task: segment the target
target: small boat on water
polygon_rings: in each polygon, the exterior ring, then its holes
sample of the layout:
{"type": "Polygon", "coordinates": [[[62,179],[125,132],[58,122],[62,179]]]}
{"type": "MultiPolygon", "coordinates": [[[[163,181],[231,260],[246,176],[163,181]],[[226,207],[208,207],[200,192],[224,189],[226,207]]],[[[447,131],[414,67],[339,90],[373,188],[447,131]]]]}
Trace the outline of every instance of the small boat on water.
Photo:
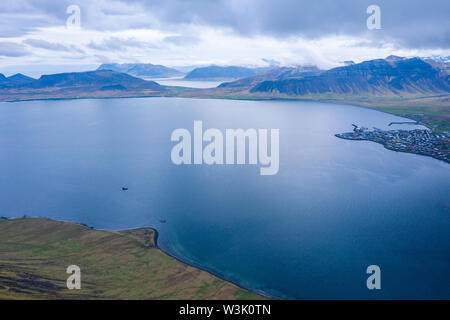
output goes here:
{"type": "Polygon", "coordinates": [[[124,191],[127,191],[129,189],[126,187],[122,187],[123,192],[124,191]]]}

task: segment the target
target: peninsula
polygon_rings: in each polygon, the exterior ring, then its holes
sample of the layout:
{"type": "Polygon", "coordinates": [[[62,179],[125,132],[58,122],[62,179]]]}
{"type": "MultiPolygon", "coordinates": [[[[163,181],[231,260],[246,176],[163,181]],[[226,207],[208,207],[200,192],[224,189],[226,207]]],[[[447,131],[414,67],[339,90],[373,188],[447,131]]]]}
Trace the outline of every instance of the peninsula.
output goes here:
{"type": "Polygon", "coordinates": [[[157,230],[149,228],[145,228],[122,231],[106,231],[96,230],[81,224],[37,218],[28,218],[12,219],[0,218],[0,299],[232,299],[265,299],[265,297],[248,291],[207,272],[183,263],[161,251],[157,245],[157,230]],[[81,270],[81,290],[69,290],[65,284],[70,275],[65,272],[68,265],[78,265],[81,270]]]}
{"type": "Polygon", "coordinates": [[[354,128],[352,132],[338,134],[334,135],[339,138],[350,140],[366,140],[376,142],[381,144],[386,148],[393,151],[406,152],[429,156],[450,163],[450,136],[446,133],[433,133],[427,129],[403,130],[382,130],[375,127],[373,131],[353,124],[354,128]]]}

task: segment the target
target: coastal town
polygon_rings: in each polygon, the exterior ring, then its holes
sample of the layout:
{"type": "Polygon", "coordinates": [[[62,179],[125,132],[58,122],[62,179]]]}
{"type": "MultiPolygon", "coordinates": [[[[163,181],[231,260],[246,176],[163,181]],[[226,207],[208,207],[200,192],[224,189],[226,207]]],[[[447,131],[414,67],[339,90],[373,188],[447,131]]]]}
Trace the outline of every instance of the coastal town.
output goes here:
{"type": "Polygon", "coordinates": [[[376,128],[372,130],[352,124],[354,128],[352,132],[338,134],[334,135],[339,138],[350,140],[368,140],[382,144],[386,148],[394,151],[414,153],[429,156],[450,163],[450,136],[448,132],[442,133],[434,133],[428,129],[400,130],[383,130],[376,128]]]}

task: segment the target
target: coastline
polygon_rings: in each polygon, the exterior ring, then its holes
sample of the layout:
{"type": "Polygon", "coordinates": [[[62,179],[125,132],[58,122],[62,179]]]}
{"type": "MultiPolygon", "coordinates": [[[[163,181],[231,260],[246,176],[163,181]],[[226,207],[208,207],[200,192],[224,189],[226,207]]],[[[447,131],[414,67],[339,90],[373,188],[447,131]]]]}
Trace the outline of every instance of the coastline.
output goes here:
{"type": "MultiPolygon", "coordinates": [[[[420,155],[430,157],[450,164],[449,145],[449,139],[442,135],[434,134],[427,128],[428,130],[419,129],[407,130],[381,130],[376,128],[372,131],[367,131],[367,128],[358,128],[354,124],[355,128],[353,132],[348,132],[335,134],[334,136],[340,139],[354,141],[370,141],[381,145],[386,149],[392,151],[420,155]]],[[[419,123],[411,123],[416,125],[419,123]]]]}
{"type": "Polygon", "coordinates": [[[23,299],[48,299],[52,297],[59,299],[106,299],[174,299],[219,299],[231,300],[242,299],[268,299],[267,295],[255,292],[183,260],[164,251],[157,243],[159,232],[153,228],[138,228],[116,231],[96,229],[81,223],[33,217],[18,218],[0,217],[1,237],[5,238],[0,243],[0,260],[2,264],[2,273],[0,277],[0,299],[23,299]],[[92,287],[80,293],[61,288],[62,281],[55,274],[54,267],[62,262],[58,260],[54,261],[54,255],[46,256],[46,252],[61,243],[65,243],[64,251],[59,246],[57,251],[63,261],[67,255],[71,263],[83,261],[81,265],[83,270],[90,270],[89,275],[82,278],[90,278],[83,288],[92,287]],[[158,274],[147,273],[143,279],[140,271],[136,273],[135,267],[139,266],[147,268],[150,261],[158,274]],[[116,273],[118,269],[133,270],[132,274],[120,272],[117,279],[112,273],[96,270],[105,265],[116,273]],[[80,240],[84,244],[89,244],[78,260],[73,258],[80,249],[80,240]],[[122,263],[116,264],[126,255],[132,254],[122,263]],[[30,248],[36,248],[39,250],[26,253],[30,248]],[[100,259],[98,264],[94,263],[91,259],[100,259]],[[30,233],[38,233],[36,240],[30,233]],[[30,288],[22,286],[30,281],[30,288]],[[55,243],[52,237],[57,236],[59,240],[55,243]],[[86,260],[86,255],[95,256],[86,260]],[[8,288],[19,288],[10,292],[8,288]],[[140,253],[134,258],[136,250],[140,253]],[[26,288],[26,294],[20,291],[26,288]],[[107,263],[109,258],[114,263],[107,263]],[[74,243],[67,247],[68,242],[74,243]],[[42,230],[52,231],[42,233],[42,230]],[[16,239],[26,239],[21,242],[16,239]],[[105,242],[101,239],[111,239],[105,242]],[[160,266],[157,261],[163,261],[160,266]],[[156,289],[151,289],[147,287],[152,286],[156,289]]]}
{"type": "MultiPolygon", "coordinates": [[[[182,263],[201,270],[206,272],[227,282],[231,283],[240,288],[254,293],[260,295],[269,299],[280,299],[279,297],[273,296],[265,292],[252,289],[244,286],[236,282],[237,281],[230,280],[216,272],[213,271],[208,268],[204,267],[185,258],[176,255],[171,253],[166,249],[160,246],[158,240],[159,236],[159,232],[156,228],[152,227],[139,227],[135,228],[121,230],[118,230],[118,232],[124,232],[136,230],[149,228],[154,230],[155,234],[154,238],[155,246],[158,249],[168,256],[182,263]]],[[[94,230],[109,231],[113,231],[111,230],[98,229],[88,226],[94,230]]],[[[77,221],[72,223],[78,223],[77,221]]],[[[71,222],[70,220],[66,222],[71,222]]],[[[83,225],[83,223],[79,223],[83,225]]]]}
{"type": "MultiPolygon", "coordinates": [[[[342,100],[330,98],[319,98],[295,96],[291,97],[252,96],[214,95],[209,95],[202,93],[196,95],[194,91],[210,90],[186,87],[176,87],[181,89],[167,94],[156,95],[152,94],[148,95],[143,94],[124,96],[96,96],[74,97],[36,97],[28,98],[6,99],[0,99],[0,102],[5,102],[12,103],[16,102],[53,100],[57,101],[62,100],[76,100],[99,99],[122,99],[145,98],[170,98],[193,99],[209,99],[245,101],[302,101],[322,103],[343,104],[364,108],[377,111],[411,120],[434,131],[430,126],[408,114],[391,112],[383,110],[391,105],[396,105],[393,100],[388,100],[388,104],[383,106],[381,102],[379,103],[374,102],[363,104],[359,101],[350,100],[343,98],[342,100]],[[194,95],[182,95],[186,90],[194,94],[194,95]]],[[[401,108],[415,107],[415,105],[400,105],[401,108]]],[[[419,97],[423,99],[431,98],[435,98],[436,96],[419,97]]],[[[450,96],[450,94],[446,95],[441,95],[437,97],[443,97],[450,96]]],[[[419,99],[417,98],[412,98],[411,99],[407,99],[404,101],[419,99]]]]}
{"type": "MultiPolygon", "coordinates": [[[[231,283],[244,290],[246,290],[265,297],[269,299],[281,299],[271,295],[265,292],[252,289],[244,286],[236,282],[237,281],[230,280],[216,272],[213,271],[208,268],[204,267],[185,258],[176,255],[171,253],[166,249],[165,249],[159,245],[158,240],[159,236],[159,232],[156,228],[152,227],[140,227],[136,228],[121,230],[118,232],[124,232],[142,229],[149,228],[155,231],[154,239],[155,247],[170,257],[175,259],[180,262],[201,270],[230,283],[231,283]]],[[[110,230],[97,229],[90,227],[95,230],[110,231],[110,230]]]]}
{"type": "Polygon", "coordinates": [[[387,150],[399,153],[405,153],[417,155],[424,156],[435,159],[436,160],[445,162],[450,164],[450,162],[446,161],[447,160],[440,159],[428,154],[424,153],[419,153],[408,151],[402,151],[396,150],[392,148],[386,147],[388,146],[384,143],[382,143],[365,139],[349,139],[339,136],[339,134],[335,134],[335,138],[336,137],[343,140],[356,141],[364,141],[373,142],[383,146],[387,150]]]}
{"type": "Polygon", "coordinates": [[[167,255],[173,258],[182,263],[189,265],[193,267],[204,271],[210,274],[223,280],[233,284],[241,289],[249,291],[262,296],[268,299],[278,300],[283,299],[278,297],[274,296],[262,291],[255,290],[251,288],[246,287],[240,284],[235,281],[227,279],[218,273],[211,270],[205,267],[203,267],[197,264],[198,263],[191,262],[186,259],[170,253],[169,252],[158,245],[157,248],[159,249],[167,255]]]}

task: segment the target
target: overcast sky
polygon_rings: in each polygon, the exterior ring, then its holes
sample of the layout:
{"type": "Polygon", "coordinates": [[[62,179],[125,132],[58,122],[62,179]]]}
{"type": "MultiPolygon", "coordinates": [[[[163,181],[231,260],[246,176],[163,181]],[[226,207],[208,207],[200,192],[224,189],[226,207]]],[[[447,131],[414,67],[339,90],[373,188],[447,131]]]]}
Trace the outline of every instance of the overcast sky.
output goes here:
{"type": "Polygon", "coordinates": [[[47,0],[1,0],[0,5],[0,72],[7,74],[24,72],[34,76],[44,73],[82,70],[95,68],[99,63],[120,62],[147,62],[172,66],[219,64],[224,65],[257,65],[262,66],[274,63],[289,65],[307,64],[327,68],[339,65],[346,60],[358,62],[369,59],[385,57],[391,54],[410,56],[450,55],[450,0],[390,0],[386,1],[346,0],[155,0],[148,1],[88,0],[83,1],[47,0]],[[377,4],[381,10],[381,29],[369,30],[366,25],[368,5],[377,4]],[[80,7],[80,28],[67,28],[66,21],[70,15],[66,11],[71,4],[80,7]]]}

